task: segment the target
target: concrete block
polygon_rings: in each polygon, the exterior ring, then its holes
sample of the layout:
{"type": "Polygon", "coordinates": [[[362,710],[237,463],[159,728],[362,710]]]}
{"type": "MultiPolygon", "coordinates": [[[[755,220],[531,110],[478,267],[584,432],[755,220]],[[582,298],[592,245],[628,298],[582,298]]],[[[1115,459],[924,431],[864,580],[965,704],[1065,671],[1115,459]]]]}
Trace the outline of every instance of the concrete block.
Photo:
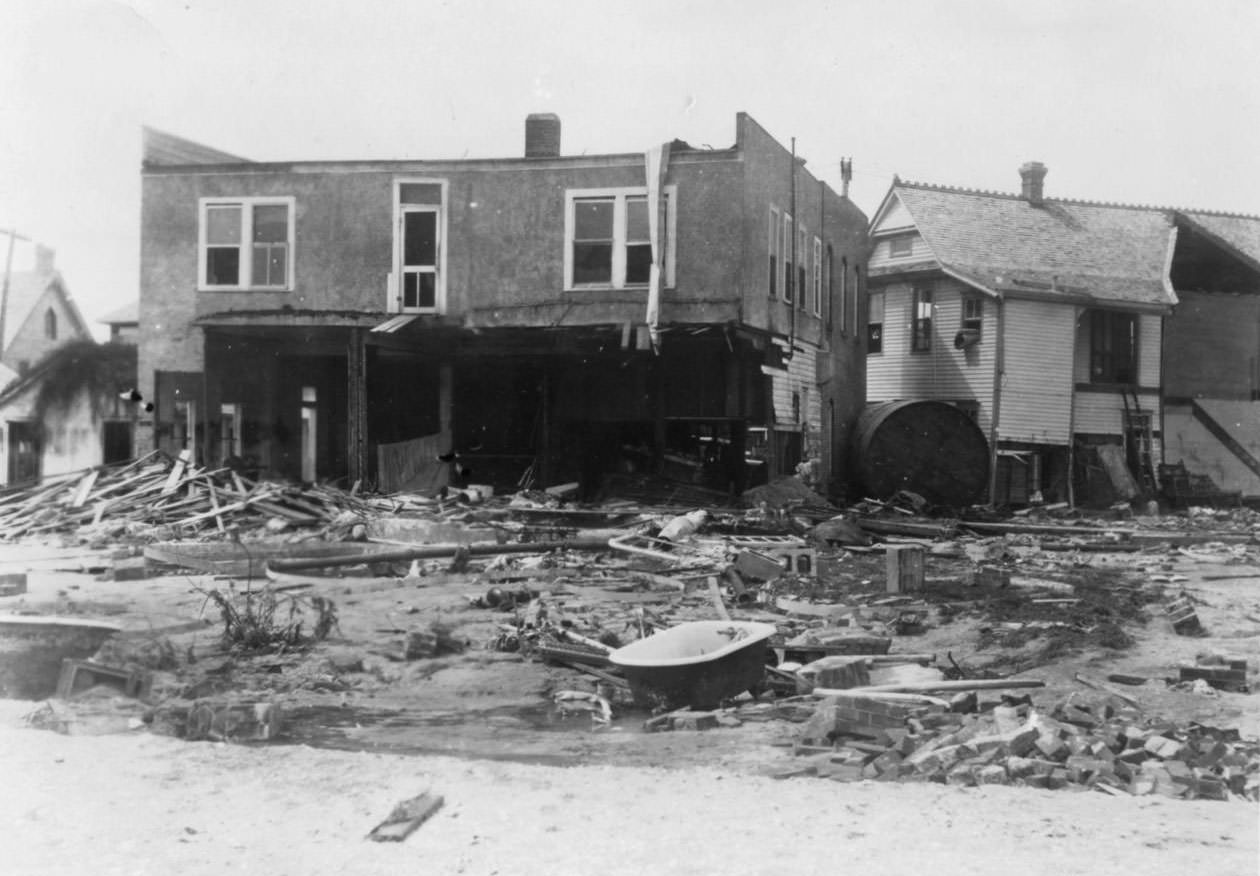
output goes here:
{"type": "Polygon", "coordinates": [[[20,595],[27,593],[27,573],[9,573],[0,575],[0,597],[20,595]]]}
{"type": "Polygon", "coordinates": [[[142,580],[147,577],[146,561],[144,557],[128,557],[113,560],[112,569],[112,580],[117,581],[125,581],[142,580]]]}

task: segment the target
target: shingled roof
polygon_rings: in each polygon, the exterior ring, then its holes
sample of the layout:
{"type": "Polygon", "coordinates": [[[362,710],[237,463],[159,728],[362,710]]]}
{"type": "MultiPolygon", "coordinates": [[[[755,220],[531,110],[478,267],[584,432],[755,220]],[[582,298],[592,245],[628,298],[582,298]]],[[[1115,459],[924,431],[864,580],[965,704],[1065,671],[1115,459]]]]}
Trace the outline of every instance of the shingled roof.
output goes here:
{"type": "MultiPolygon", "coordinates": [[[[1020,195],[954,188],[897,180],[886,199],[898,198],[944,270],[986,292],[1071,301],[1165,308],[1176,303],[1176,297],[1165,276],[1172,240],[1173,220],[1167,211],[1156,208],[1046,198],[1036,206],[1020,195]]],[[[900,273],[899,267],[889,265],[882,272],[900,273]]]]}
{"type": "Polygon", "coordinates": [[[1260,271],[1260,217],[1189,210],[1178,211],[1178,215],[1190,222],[1194,227],[1232,248],[1239,254],[1251,262],[1252,266],[1260,271]]]}

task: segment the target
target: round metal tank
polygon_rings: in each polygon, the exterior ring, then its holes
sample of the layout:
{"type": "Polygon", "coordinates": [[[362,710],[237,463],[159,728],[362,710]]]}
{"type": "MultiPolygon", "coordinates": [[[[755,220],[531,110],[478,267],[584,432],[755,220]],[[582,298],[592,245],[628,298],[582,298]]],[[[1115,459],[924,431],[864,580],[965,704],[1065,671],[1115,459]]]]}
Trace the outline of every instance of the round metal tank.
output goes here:
{"type": "Polygon", "coordinates": [[[867,407],[859,419],[855,432],[856,474],[866,497],[885,500],[902,489],[917,493],[933,504],[959,507],[982,500],[989,481],[989,453],[987,440],[976,422],[962,410],[946,402],[926,400],[906,400],[873,404],[867,407]]]}

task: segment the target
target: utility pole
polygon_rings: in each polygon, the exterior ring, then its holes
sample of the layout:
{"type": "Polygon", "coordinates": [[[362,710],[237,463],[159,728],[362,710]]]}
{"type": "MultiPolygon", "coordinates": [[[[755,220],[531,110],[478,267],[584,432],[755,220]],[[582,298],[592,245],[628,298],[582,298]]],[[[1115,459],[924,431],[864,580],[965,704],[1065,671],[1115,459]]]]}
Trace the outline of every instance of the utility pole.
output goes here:
{"type": "Polygon", "coordinates": [[[27,241],[31,239],[19,234],[15,229],[0,229],[0,233],[9,236],[5,264],[2,289],[0,289],[0,357],[4,351],[4,343],[7,309],[10,287],[11,269],[14,247],[17,240],[27,241]]]}

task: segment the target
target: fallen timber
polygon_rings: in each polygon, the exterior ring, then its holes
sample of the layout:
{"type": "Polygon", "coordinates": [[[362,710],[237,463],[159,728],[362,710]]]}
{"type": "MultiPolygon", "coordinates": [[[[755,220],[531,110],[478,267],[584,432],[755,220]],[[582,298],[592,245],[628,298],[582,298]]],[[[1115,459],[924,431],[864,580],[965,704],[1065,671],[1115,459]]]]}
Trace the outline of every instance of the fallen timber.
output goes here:
{"type": "Polygon", "coordinates": [[[545,553],[557,550],[589,550],[598,551],[607,549],[607,540],[603,538],[577,538],[561,541],[514,543],[431,544],[393,551],[382,551],[346,556],[335,556],[268,560],[268,568],[277,572],[283,572],[387,562],[407,562],[413,560],[452,557],[465,552],[469,556],[481,556],[522,553],[545,553]]]}

